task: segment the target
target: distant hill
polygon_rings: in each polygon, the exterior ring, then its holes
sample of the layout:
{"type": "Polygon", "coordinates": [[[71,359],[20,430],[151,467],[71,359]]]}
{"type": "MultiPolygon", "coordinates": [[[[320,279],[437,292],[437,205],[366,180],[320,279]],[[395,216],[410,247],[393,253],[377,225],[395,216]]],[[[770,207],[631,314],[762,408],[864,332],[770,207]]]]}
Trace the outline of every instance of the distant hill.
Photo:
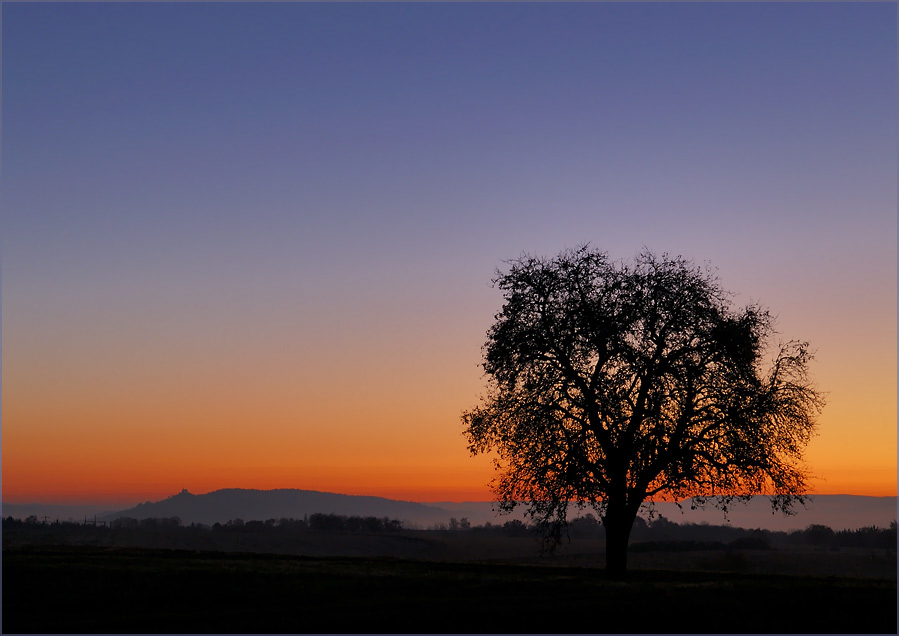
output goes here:
{"type": "MultiPolygon", "coordinates": [[[[814,495],[806,507],[798,506],[795,515],[785,516],[781,513],[772,515],[769,500],[765,497],[755,497],[747,505],[737,504],[732,507],[726,521],[722,512],[709,505],[703,510],[690,510],[690,500],[681,502],[681,509],[671,502],[660,502],[655,504],[655,511],[676,523],[707,523],[711,525],[727,525],[746,528],[761,528],[774,531],[786,531],[805,528],[813,524],[825,525],[835,530],[854,529],[871,526],[886,528],[890,522],[897,519],[897,497],[876,497],[849,495],[814,495]]],[[[437,502],[430,504],[445,509],[456,518],[467,517],[474,525],[485,522],[502,523],[513,517],[498,516],[493,511],[496,505],[489,502],[437,502]]],[[[568,513],[570,518],[593,512],[589,507],[578,513],[573,506],[568,513]]],[[[640,516],[647,517],[648,509],[645,504],[640,516]]]]}
{"type": "Polygon", "coordinates": [[[675,504],[668,502],[656,503],[656,510],[672,521],[678,523],[707,523],[711,525],[730,525],[734,527],[759,528],[776,531],[786,531],[805,528],[813,524],[825,525],[835,530],[854,529],[871,526],[888,527],[890,522],[897,519],[897,497],[876,497],[849,495],[814,495],[805,507],[797,506],[795,515],[786,516],[781,513],[772,514],[770,502],[766,497],[755,496],[747,505],[737,504],[729,511],[727,522],[719,510],[707,505],[705,510],[690,510],[689,501],[681,502],[682,509],[678,509],[675,504]]]}
{"type": "MultiPolygon", "coordinates": [[[[193,522],[210,525],[241,517],[244,521],[302,517],[316,513],[386,517],[425,527],[448,522],[451,517],[468,519],[472,525],[501,524],[512,519],[524,519],[523,512],[520,508],[510,515],[501,515],[496,512],[497,505],[490,502],[451,502],[419,503],[368,496],[358,496],[294,489],[263,490],[226,489],[198,495],[184,491],[161,501],[141,503],[131,509],[114,511],[107,505],[2,504],[2,515],[22,519],[35,514],[39,519],[80,521],[85,518],[103,520],[119,518],[178,517],[186,524],[193,522]]],[[[656,503],[656,511],[675,523],[701,523],[773,530],[803,529],[812,524],[821,524],[837,530],[876,526],[884,528],[897,518],[897,498],[847,495],[816,495],[805,509],[800,508],[795,516],[772,515],[766,497],[757,497],[746,506],[735,505],[726,522],[722,513],[709,506],[706,510],[689,510],[689,502],[682,502],[682,510],[670,502],[656,503]]],[[[572,508],[570,517],[578,516],[572,508]]]]}
{"type": "Polygon", "coordinates": [[[132,508],[101,516],[97,519],[108,520],[124,517],[139,519],[154,517],[179,517],[184,524],[201,523],[205,524],[224,523],[232,519],[257,520],[288,518],[301,518],[315,513],[336,514],[348,516],[363,516],[387,517],[410,523],[425,525],[447,521],[452,514],[438,507],[419,503],[368,496],[360,496],[294,489],[261,490],[243,489],[224,489],[197,496],[185,490],[162,501],[141,503],[132,508]]]}
{"type": "MultiPolygon", "coordinates": [[[[184,523],[224,523],[231,519],[258,520],[287,517],[300,518],[313,513],[330,513],[344,515],[387,517],[426,527],[436,523],[446,523],[451,517],[466,518],[475,526],[486,522],[501,524],[511,519],[524,519],[522,508],[509,515],[499,515],[496,504],[489,502],[442,502],[425,504],[368,496],[359,496],[291,489],[267,490],[223,489],[201,495],[194,495],[185,491],[161,501],[140,504],[133,508],[98,517],[105,520],[121,517],[145,518],[178,516],[184,523]]],[[[817,495],[805,508],[799,507],[795,515],[772,514],[768,498],[756,497],[746,505],[735,505],[729,513],[727,522],[722,513],[710,506],[703,510],[690,510],[689,501],[683,502],[681,509],[669,502],[656,503],[656,511],[675,523],[702,523],[774,530],[803,529],[812,524],[826,525],[836,530],[873,526],[886,527],[897,518],[897,498],[844,495],[817,495]]],[[[586,508],[581,515],[591,511],[586,508]]]]}

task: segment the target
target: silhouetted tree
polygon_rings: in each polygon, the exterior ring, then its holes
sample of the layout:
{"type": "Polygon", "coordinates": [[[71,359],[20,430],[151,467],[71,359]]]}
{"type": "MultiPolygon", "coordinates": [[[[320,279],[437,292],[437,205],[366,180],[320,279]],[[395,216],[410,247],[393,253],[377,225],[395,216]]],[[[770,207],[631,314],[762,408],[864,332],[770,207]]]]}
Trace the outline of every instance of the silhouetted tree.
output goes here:
{"type": "Polygon", "coordinates": [[[527,256],[511,262],[508,273],[499,272],[493,284],[504,292],[504,306],[487,334],[483,366],[488,378],[488,391],[480,406],[462,414],[471,453],[497,452],[499,474],[493,485],[503,510],[525,502],[532,518],[538,519],[557,543],[569,503],[595,507],[607,531],[607,569],[624,572],[629,534],[642,501],[655,496],[679,499],[693,496],[698,506],[710,502],[725,510],[735,499],[746,500],[753,494],[770,494],[773,507],[788,513],[806,490],[800,455],[813,433],[822,398],[808,380],[807,369],[811,356],[807,343],[793,341],[775,347],[770,371],[761,369],[774,329],[768,312],[755,304],[736,310],[714,275],[682,259],[643,253],[632,264],[611,262],[605,254],[584,246],[550,260],[527,256]]]}
{"type": "MultiPolygon", "coordinates": [[[[385,530],[389,532],[398,532],[403,530],[403,522],[397,519],[387,519],[385,522],[385,530]]],[[[463,521],[467,521],[464,518],[463,521]]]]}
{"type": "Polygon", "coordinates": [[[118,528],[126,528],[131,529],[136,528],[140,526],[140,521],[134,518],[126,517],[123,517],[116,519],[112,522],[112,526],[118,528]]]}
{"type": "Polygon", "coordinates": [[[529,528],[523,521],[516,519],[504,523],[502,527],[503,534],[507,536],[527,536],[529,533],[529,528]]]}
{"type": "Polygon", "coordinates": [[[600,538],[603,534],[603,529],[596,518],[591,514],[587,514],[567,521],[566,530],[568,537],[577,539],[584,538],[600,538]]]}
{"type": "Polygon", "coordinates": [[[804,531],[804,538],[807,543],[816,546],[829,544],[833,541],[835,533],[830,527],[819,524],[810,524],[804,531]]]}
{"type": "Polygon", "coordinates": [[[320,532],[339,532],[345,529],[345,518],[332,513],[328,514],[322,513],[314,513],[308,517],[309,528],[313,531],[320,532]]]}

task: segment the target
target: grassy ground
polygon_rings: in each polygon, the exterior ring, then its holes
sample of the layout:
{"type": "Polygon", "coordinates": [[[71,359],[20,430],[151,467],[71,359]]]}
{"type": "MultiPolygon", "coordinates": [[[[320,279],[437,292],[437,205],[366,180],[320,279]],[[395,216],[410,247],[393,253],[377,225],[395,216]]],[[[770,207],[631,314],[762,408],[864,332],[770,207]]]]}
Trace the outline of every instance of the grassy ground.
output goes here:
{"type": "MultiPolygon", "coordinates": [[[[190,528],[148,529],[110,529],[76,525],[22,524],[3,528],[3,547],[77,545],[108,548],[172,549],[321,557],[390,557],[401,559],[446,562],[501,562],[510,564],[580,566],[602,569],[605,565],[605,543],[602,538],[576,537],[567,541],[553,554],[541,554],[538,536],[507,536],[497,533],[423,531],[409,530],[393,533],[265,532],[220,532],[190,528]]],[[[897,579],[896,550],[853,547],[832,549],[827,546],[779,545],[773,550],[766,550],[640,551],[632,540],[628,566],[634,570],[720,571],[759,574],[787,574],[801,576],[828,576],[897,579]]]]}
{"type": "Polygon", "coordinates": [[[497,633],[897,633],[896,580],[714,572],[632,571],[624,581],[611,580],[599,569],[576,567],[446,562],[384,558],[314,557],[169,550],[34,546],[3,550],[3,633],[302,633],[306,632],[345,633],[497,633]]]}

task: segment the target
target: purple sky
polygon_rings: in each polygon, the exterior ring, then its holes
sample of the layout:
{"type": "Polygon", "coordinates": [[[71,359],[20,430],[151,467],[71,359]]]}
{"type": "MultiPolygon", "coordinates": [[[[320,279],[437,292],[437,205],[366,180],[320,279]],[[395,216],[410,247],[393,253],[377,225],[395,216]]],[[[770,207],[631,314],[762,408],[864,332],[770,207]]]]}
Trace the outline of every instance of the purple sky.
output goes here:
{"type": "MultiPolygon", "coordinates": [[[[256,483],[197,483],[187,466],[217,434],[223,475],[251,475],[269,448],[290,448],[303,430],[306,452],[336,470],[371,451],[370,471],[399,466],[374,495],[411,481],[438,482],[427,470],[471,466],[458,418],[481,391],[480,347],[501,298],[488,284],[495,268],[524,251],[550,255],[585,242],[627,259],[645,247],[711,263],[741,305],[757,299],[778,315],[783,337],[809,339],[819,352],[815,373],[830,402],[809,458],[824,487],[867,494],[896,494],[897,7],[884,3],[360,3],[3,3],[2,8],[2,295],[4,492],[22,492],[38,457],[63,457],[75,438],[98,449],[92,467],[108,456],[134,457],[183,437],[187,449],[143,470],[174,472],[191,491],[256,483]],[[143,415],[152,403],[191,415],[158,427],[129,411],[129,403],[143,415]],[[345,437],[361,440],[342,459],[330,451],[345,437]],[[333,403],[333,418],[324,426],[325,406],[302,410],[315,400],[333,403]],[[108,394],[129,397],[110,412],[108,394]],[[257,434],[249,443],[240,421],[257,434]]],[[[169,485],[133,476],[133,492],[168,492],[169,485]]],[[[490,478],[489,465],[477,462],[480,472],[460,480],[469,488],[490,478]]],[[[302,473],[284,487],[303,487],[302,473]]]]}

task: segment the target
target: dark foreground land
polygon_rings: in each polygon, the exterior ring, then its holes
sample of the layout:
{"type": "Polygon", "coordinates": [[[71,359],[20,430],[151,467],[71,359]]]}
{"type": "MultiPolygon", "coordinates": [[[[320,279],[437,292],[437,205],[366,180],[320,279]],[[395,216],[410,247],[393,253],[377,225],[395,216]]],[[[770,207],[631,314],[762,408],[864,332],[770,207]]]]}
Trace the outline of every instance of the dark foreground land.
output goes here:
{"type": "Polygon", "coordinates": [[[71,546],[24,546],[3,550],[3,600],[2,630],[6,633],[426,633],[430,632],[469,633],[897,633],[896,580],[693,571],[632,571],[624,581],[609,579],[602,570],[584,567],[447,562],[377,557],[321,557],[161,549],[71,546]]]}

